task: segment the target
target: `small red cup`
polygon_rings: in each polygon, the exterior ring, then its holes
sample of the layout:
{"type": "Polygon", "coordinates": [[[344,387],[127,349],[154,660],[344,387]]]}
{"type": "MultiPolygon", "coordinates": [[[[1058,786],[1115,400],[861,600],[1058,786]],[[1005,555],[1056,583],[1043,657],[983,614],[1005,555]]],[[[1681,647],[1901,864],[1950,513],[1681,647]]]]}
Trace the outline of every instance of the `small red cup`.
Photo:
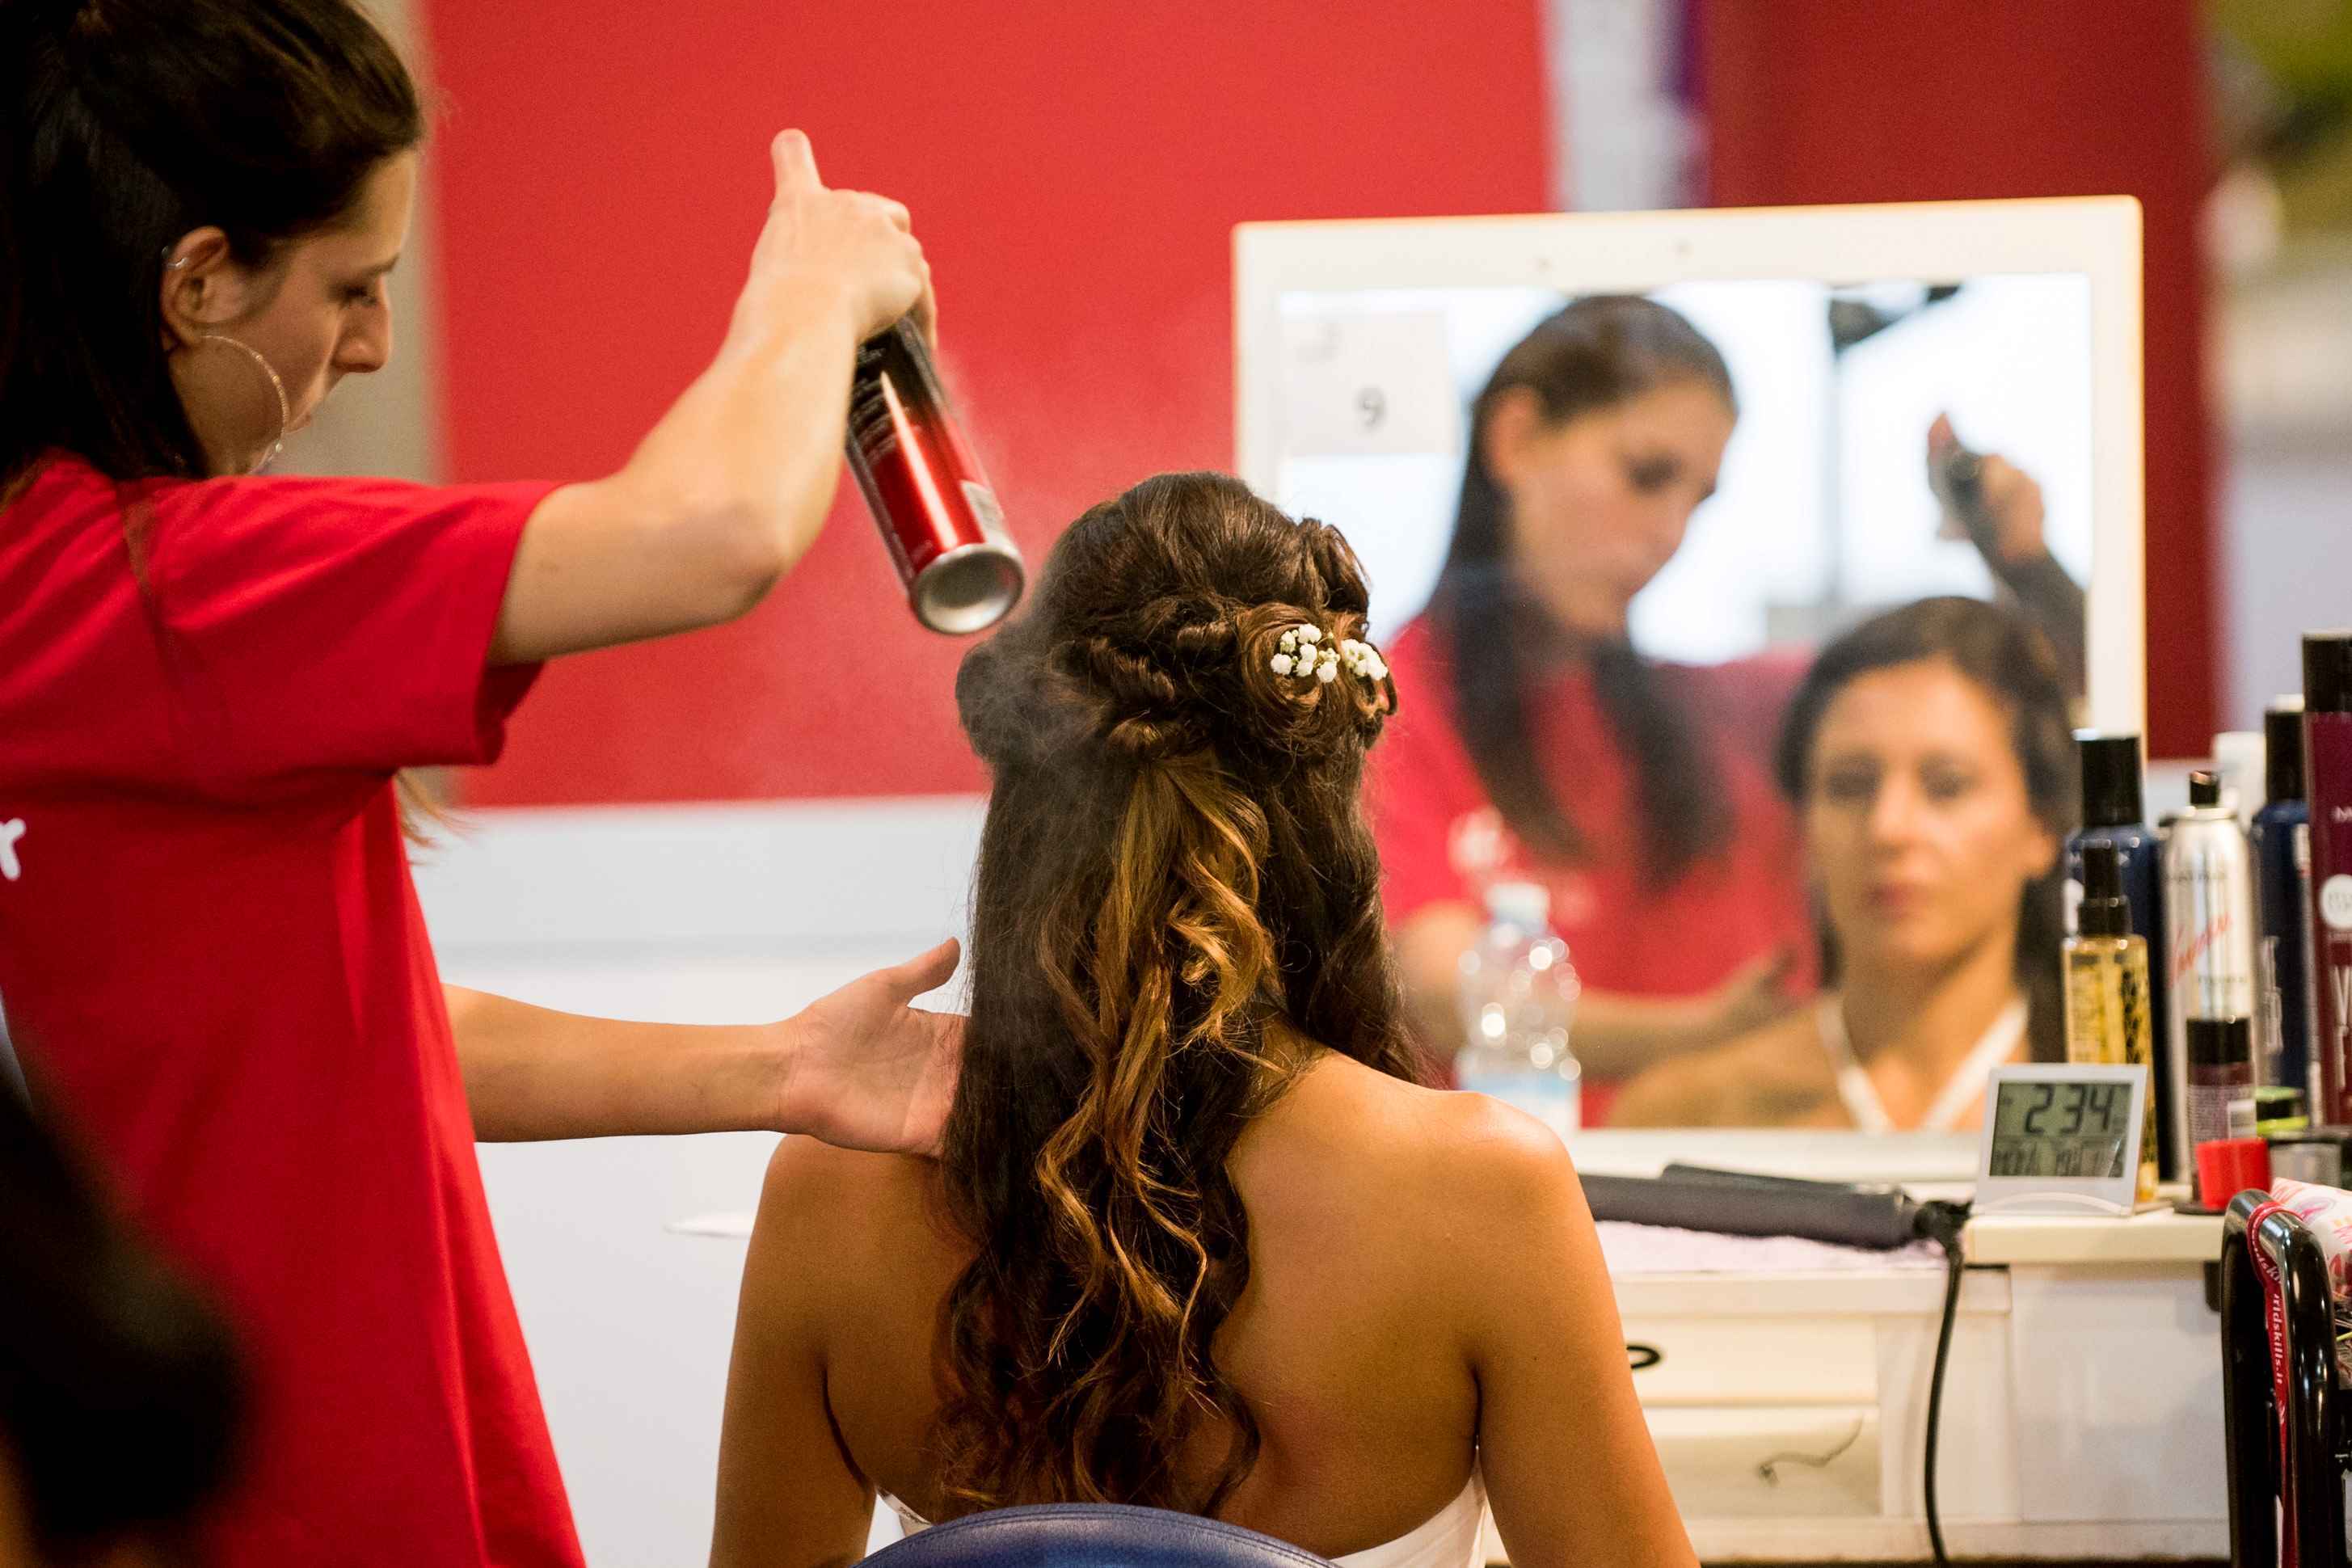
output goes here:
{"type": "Polygon", "coordinates": [[[2252,1187],[2267,1192],[2272,1183],[2268,1142],[2260,1137],[2209,1141],[2196,1147],[2200,1204],[2206,1209],[2222,1209],[2240,1192],[2252,1187]]]}

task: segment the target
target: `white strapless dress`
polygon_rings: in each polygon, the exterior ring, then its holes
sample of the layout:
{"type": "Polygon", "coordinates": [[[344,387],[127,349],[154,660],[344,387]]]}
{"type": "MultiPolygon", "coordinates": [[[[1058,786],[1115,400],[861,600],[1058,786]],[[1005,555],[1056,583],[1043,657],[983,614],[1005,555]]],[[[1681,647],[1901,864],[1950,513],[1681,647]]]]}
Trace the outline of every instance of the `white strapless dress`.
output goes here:
{"type": "MultiPolygon", "coordinates": [[[[1455,1500],[1414,1530],[1389,1542],[1334,1559],[1339,1568],[1483,1568],[1480,1549],[1486,1499],[1482,1476],[1476,1470],[1455,1500]]],[[[929,1524],[886,1492],[881,1497],[910,1535],[928,1528],[929,1524]]]]}

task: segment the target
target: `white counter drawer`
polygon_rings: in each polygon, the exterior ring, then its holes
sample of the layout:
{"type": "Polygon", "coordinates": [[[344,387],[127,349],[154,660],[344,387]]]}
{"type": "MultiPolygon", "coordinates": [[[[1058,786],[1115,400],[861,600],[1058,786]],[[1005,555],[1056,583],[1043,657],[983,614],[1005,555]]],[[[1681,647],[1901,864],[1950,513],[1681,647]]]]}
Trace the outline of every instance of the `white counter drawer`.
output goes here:
{"type": "Polygon", "coordinates": [[[1744,1406],[1729,1409],[1648,1407],[1645,1415],[1675,1503],[1685,1520],[1870,1518],[1881,1510],[1881,1456],[1877,1410],[1868,1405],[1808,1405],[1797,1406],[1744,1406]]]}
{"type": "Polygon", "coordinates": [[[1663,1317],[1627,1319],[1623,1336],[1630,1346],[1646,1346],[1658,1352],[1659,1362],[1634,1373],[1635,1388],[1645,1408],[1674,1406],[1874,1405],[1877,1398],[1877,1358],[1872,1321],[1853,1318],[1790,1318],[1663,1317]]]}

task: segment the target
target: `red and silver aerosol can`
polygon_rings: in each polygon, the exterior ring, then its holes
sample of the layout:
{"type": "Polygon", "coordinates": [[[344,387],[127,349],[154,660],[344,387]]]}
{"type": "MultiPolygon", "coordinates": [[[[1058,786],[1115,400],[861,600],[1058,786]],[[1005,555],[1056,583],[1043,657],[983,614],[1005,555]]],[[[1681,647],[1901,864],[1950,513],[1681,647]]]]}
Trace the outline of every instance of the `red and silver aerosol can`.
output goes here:
{"type": "Polygon", "coordinates": [[[846,445],[847,459],[908,594],[910,607],[925,627],[946,634],[971,634],[992,625],[1013,608],[1024,588],[1024,563],[1003,528],[1001,508],[974,453],[957,423],[922,334],[911,321],[902,321],[861,347],[853,379],[846,445]]]}

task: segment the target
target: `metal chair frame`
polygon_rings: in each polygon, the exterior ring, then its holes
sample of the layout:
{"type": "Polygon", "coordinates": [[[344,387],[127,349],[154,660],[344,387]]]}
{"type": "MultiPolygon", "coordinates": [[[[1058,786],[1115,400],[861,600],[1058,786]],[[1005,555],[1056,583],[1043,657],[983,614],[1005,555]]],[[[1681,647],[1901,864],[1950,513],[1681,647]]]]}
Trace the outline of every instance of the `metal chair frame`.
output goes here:
{"type": "Polygon", "coordinates": [[[2252,1189],[2232,1199],[2224,1220],[2220,1290],[2229,1519],[2232,1568],[2273,1568],[2278,1560],[2278,1500],[2289,1477],[2299,1568],[2336,1568],[2346,1562],[2345,1481],[2348,1464],[2346,1394],[2336,1365],[2334,1309],[2325,1257],[2309,1229],[2293,1215],[2273,1212],[2254,1224],[2252,1215],[2269,1195],[2252,1189]],[[2277,1266],[2282,1282],[2288,1393],[2284,1454],[2281,1446],[2266,1303],[2253,1248],[2277,1266]]]}

